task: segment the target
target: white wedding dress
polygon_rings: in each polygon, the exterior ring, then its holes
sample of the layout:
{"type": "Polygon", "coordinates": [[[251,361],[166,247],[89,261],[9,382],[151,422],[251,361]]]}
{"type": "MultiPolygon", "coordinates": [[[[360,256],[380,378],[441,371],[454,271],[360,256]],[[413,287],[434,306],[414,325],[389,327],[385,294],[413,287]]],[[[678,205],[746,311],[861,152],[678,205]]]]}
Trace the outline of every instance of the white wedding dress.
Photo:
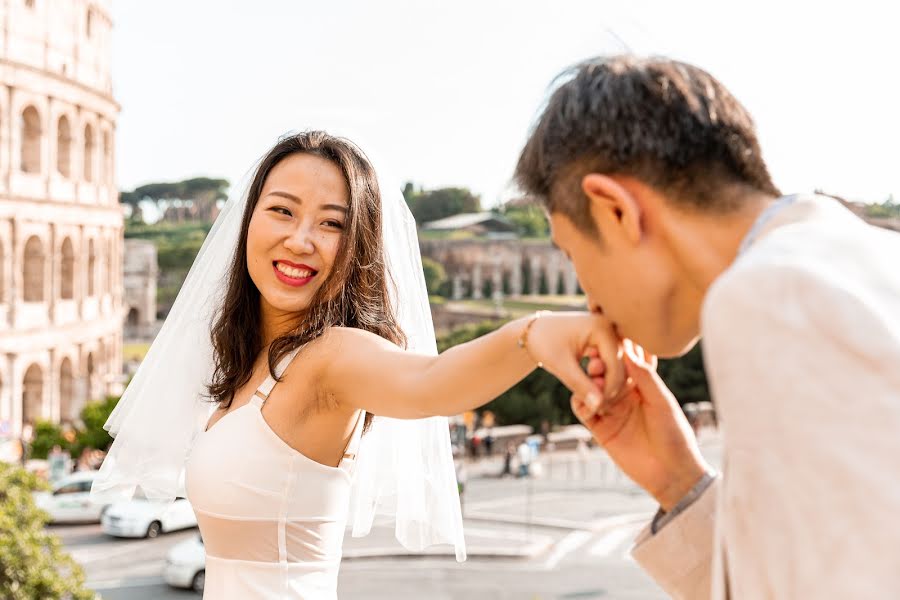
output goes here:
{"type": "MultiPolygon", "coordinates": [[[[285,599],[336,599],[337,577],[342,554],[342,545],[349,509],[352,470],[363,428],[365,414],[361,411],[339,467],[330,467],[312,460],[290,446],[271,429],[262,413],[262,408],[276,381],[269,375],[247,404],[233,410],[199,435],[191,450],[185,473],[187,495],[195,511],[206,551],[206,573],[204,597],[216,600],[285,599]]],[[[277,371],[280,375],[297,352],[292,352],[280,362],[277,371]]]]}

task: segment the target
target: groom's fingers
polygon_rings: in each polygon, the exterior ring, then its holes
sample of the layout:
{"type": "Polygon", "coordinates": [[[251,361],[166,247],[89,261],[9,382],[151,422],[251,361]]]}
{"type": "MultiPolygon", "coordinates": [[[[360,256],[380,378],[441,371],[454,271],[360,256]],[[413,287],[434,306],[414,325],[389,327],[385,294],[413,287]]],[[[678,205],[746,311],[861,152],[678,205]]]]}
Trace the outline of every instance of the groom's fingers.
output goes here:
{"type": "Polygon", "coordinates": [[[677,406],[677,402],[655,370],[656,361],[654,356],[647,354],[643,357],[638,356],[634,346],[631,342],[626,340],[624,358],[625,369],[643,399],[650,405],[658,407],[666,405],[670,408],[677,406]]]}
{"type": "Polygon", "coordinates": [[[574,394],[570,398],[570,404],[573,412],[582,424],[590,429],[594,427],[599,420],[599,417],[594,409],[589,408],[582,398],[574,394]]]}

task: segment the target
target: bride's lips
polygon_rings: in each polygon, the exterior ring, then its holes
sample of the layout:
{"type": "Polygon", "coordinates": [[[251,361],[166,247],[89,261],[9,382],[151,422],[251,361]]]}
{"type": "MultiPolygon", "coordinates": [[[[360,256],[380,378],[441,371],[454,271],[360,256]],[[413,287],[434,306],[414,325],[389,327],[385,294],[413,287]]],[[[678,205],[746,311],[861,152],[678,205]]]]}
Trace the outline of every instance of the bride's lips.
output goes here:
{"type": "Polygon", "coordinates": [[[288,285],[294,287],[300,287],[306,285],[317,275],[318,271],[306,265],[293,263],[285,260],[281,260],[272,262],[275,275],[279,280],[288,285]],[[296,270],[309,273],[299,277],[290,275],[279,269],[279,265],[292,271],[296,270]]]}

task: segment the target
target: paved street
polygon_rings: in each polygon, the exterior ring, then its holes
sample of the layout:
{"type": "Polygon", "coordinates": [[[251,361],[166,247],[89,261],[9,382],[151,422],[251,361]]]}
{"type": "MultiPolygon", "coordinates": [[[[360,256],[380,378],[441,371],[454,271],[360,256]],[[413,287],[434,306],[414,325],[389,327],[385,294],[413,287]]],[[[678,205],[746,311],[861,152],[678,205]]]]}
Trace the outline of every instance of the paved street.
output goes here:
{"type": "MultiPolygon", "coordinates": [[[[498,479],[499,462],[483,462],[470,467],[469,480],[464,500],[469,561],[457,565],[448,547],[434,550],[425,556],[409,554],[394,541],[391,527],[377,526],[366,539],[347,538],[339,585],[341,599],[510,599],[549,600],[606,598],[652,600],[666,597],[640,570],[627,554],[633,539],[656,505],[606,463],[601,452],[596,450],[585,464],[572,453],[543,458],[544,473],[540,479],[498,479]]],[[[114,540],[103,535],[97,525],[53,527],[73,555],[84,567],[91,587],[108,600],[130,599],[184,599],[196,597],[193,593],[170,589],[161,579],[167,549],[190,536],[197,535],[196,529],[164,535],[154,540],[114,540]]],[[[718,452],[714,445],[705,450],[715,462],[718,452]]]]}

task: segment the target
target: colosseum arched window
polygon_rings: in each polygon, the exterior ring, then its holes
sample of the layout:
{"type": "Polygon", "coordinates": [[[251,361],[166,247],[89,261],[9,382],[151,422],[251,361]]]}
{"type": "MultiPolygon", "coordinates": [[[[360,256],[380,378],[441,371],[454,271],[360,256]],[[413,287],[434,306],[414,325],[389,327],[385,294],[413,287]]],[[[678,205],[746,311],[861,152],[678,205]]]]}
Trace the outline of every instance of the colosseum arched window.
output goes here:
{"type": "Polygon", "coordinates": [[[41,137],[42,133],[39,112],[32,106],[27,106],[22,113],[22,122],[21,171],[28,173],[41,173],[41,137]]]}
{"type": "Polygon", "coordinates": [[[71,176],[71,130],[68,118],[64,115],[59,118],[57,128],[57,171],[62,175],[67,178],[71,176]]]}
{"type": "Polygon", "coordinates": [[[87,390],[87,397],[89,401],[95,399],[96,388],[95,375],[95,364],[94,355],[92,352],[88,354],[86,362],[87,390]]]}
{"type": "Polygon", "coordinates": [[[86,124],[84,131],[84,155],[83,159],[84,171],[83,175],[85,181],[91,182],[94,178],[94,155],[95,147],[94,132],[91,124],[86,124]]]}
{"type": "Polygon", "coordinates": [[[63,242],[61,252],[60,274],[61,278],[60,293],[61,299],[74,299],[75,260],[73,246],[71,239],[67,237],[63,242]]]}
{"type": "Polygon", "coordinates": [[[107,268],[106,273],[107,277],[106,286],[106,292],[112,294],[115,283],[115,274],[114,267],[115,263],[114,250],[114,238],[110,237],[107,244],[107,253],[106,260],[107,268]]]}
{"type": "Polygon", "coordinates": [[[0,243],[0,304],[4,303],[5,295],[5,249],[2,243],[0,243]]]}
{"type": "Polygon", "coordinates": [[[73,414],[74,402],[74,378],[71,360],[67,357],[63,359],[60,368],[60,377],[59,382],[60,390],[60,420],[64,422],[73,420],[77,416],[73,414]]]}
{"type": "Polygon", "coordinates": [[[39,365],[35,363],[30,366],[25,373],[23,383],[22,411],[23,423],[28,423],[33,424],[37,420],[45,417],[43,409],[43,390],[44,380],[43,371],[39,365]]]}
{"type": "Polygon", "coordinates": [[[88,245],[88,270],[87,274],[88,282],[88,296],[94,296],[95,292],[96,276],[96,252],[94,240],[90,238],[88,245]]]}
{"type": "Polygon", "coordinates": [[[44,300],[44,281],[45,255],[43,245],[40,239],[36,236],[31,236],[27,241],[25,246],[23,268],[23,283],[24,301],[29,302],[40,302],[44,300]]]}
{"type": "Polygon", "coordinates": [[[112,175],[112,155],[111,140],[109,131],[104,131],[102,137],[102,147],[101,172],[100,181],[104,183],[111,183],[112,175]]]}

